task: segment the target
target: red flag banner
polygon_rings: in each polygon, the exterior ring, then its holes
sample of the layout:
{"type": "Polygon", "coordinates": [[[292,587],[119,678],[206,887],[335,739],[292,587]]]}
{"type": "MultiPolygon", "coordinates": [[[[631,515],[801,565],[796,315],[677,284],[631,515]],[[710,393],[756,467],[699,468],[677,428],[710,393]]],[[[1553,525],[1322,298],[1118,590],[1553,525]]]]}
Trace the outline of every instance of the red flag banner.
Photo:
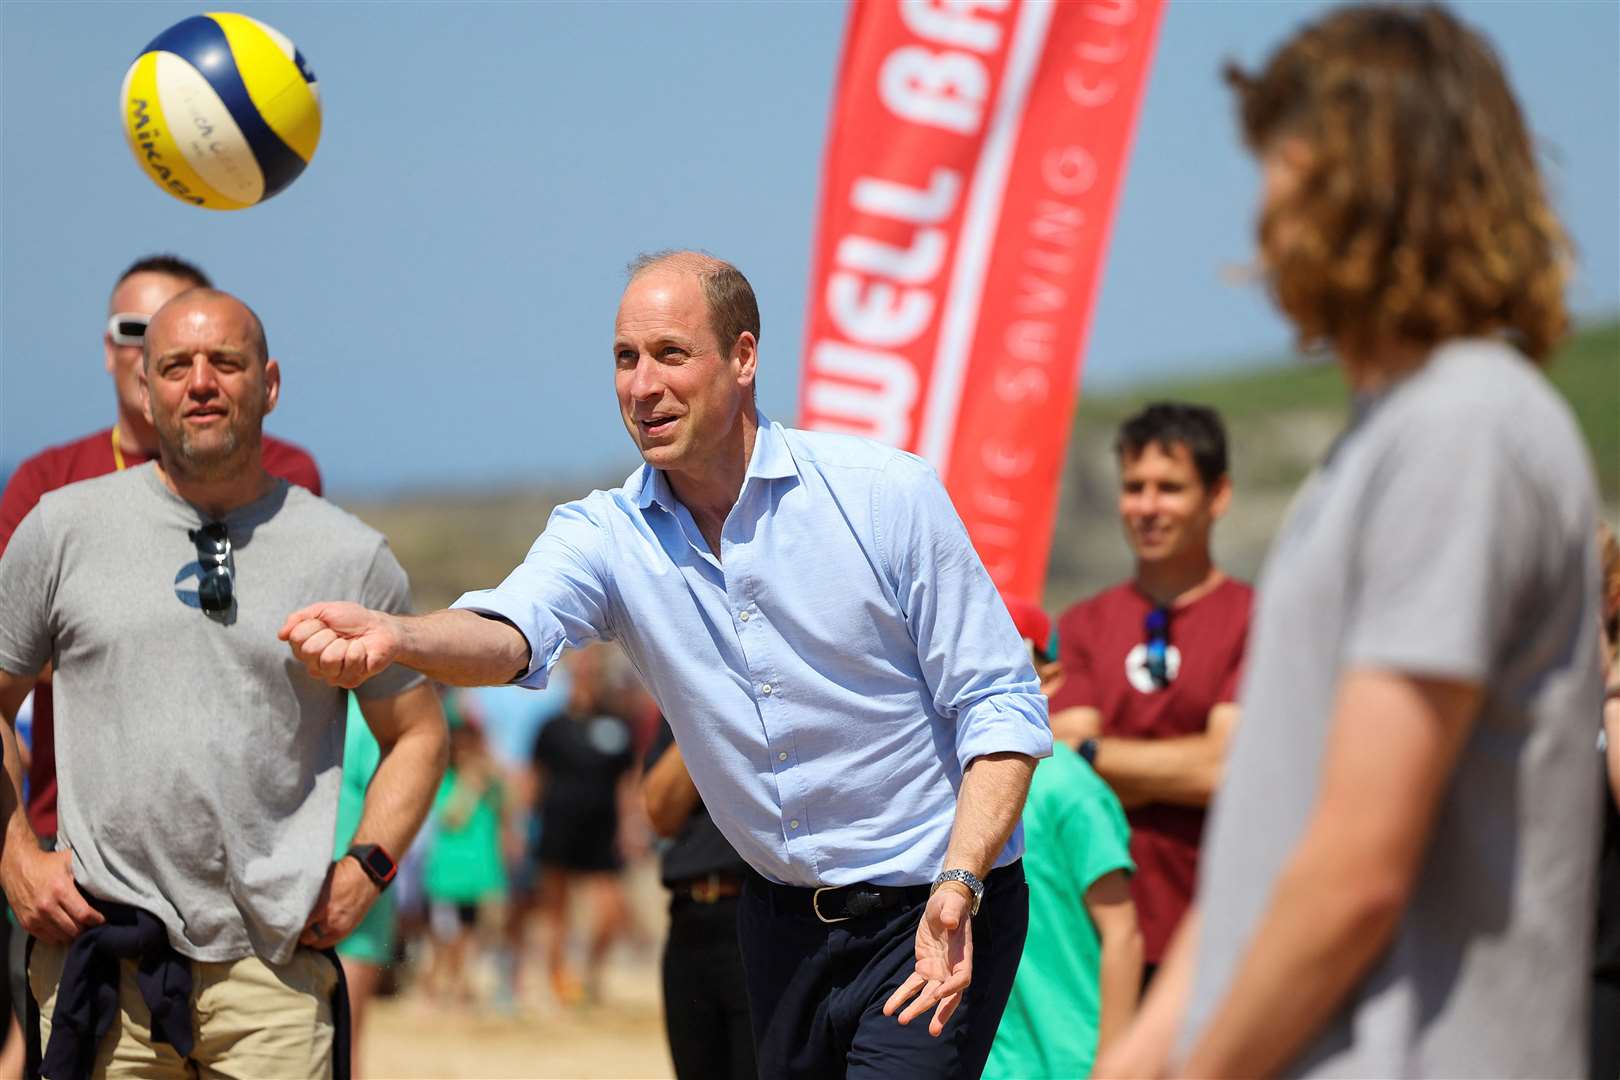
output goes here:
{"type": "Polygon", "coordinates": [[[801,392],[802,426],[865,435],[919,453],[938,468],[985,564],[1002,590],[1030,598],[1041,594],[1089,317],[1162,6],[1161,0],[857,0],[852,4],[826,158],[801,392]]]}

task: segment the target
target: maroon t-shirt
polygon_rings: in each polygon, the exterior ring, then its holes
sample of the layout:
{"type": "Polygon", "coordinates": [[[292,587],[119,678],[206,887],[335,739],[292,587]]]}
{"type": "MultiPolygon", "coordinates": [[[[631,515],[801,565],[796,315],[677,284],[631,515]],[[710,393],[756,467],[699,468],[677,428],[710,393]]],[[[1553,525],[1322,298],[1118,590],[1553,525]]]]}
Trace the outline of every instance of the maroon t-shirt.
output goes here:
{"type": "MultiPolygon", "coordinates": [[[[0,499],[0,556],[20,523],[44,495],[70,483],[116,472],[111,427],[66,444],[50,448],[24,461],[9,480],[0,499]]],[[[52,694],[49,683],[41,683],[34,689],[32,751],[29,773],[28,817],[37,835],[53,836],[57,828],[57,801],[52,694]]],[[[314,459],[301,447],[264,435],[262,441],[263,465],[269,473],[321,494],[321,479],[314,459]]],[[[133,447],[121,447],[125,467],[141,465],[152,459],[133,447]]]]}
{"type": "MultiPolygon", "coordinates": [[[[1210,712],[1217,704],[1235,701],[1248,628],[1253,589],[1230,578],[1194,602],[1171,610],[1166,664],[1173,677],[1167,687],[1157,688],[1146,670],[1145,621],[1156,605],[1127,581],[1071,607],[1059,620],[1059,645],[1065,679],[1051,703],[1052,711],[1086,705],[1100,710],[1102,735],[1141,739],[1194,735],[1205,731],[1210,712]]],[[[1158,964],[1195,891],[1204,809],[1155,802],[1126,812],[1131,829],[1130,851],[1137,868],[1131,886],[1149,964],[1158,964]]]]}

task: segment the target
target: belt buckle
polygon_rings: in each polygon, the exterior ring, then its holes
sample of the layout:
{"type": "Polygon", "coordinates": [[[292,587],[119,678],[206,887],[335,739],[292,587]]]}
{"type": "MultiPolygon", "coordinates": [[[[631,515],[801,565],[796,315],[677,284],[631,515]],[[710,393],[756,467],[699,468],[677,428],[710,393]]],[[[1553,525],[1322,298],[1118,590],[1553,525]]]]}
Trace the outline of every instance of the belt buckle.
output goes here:
{"type": "Polygon", "coordinates": [[[713,904],[718,902],[720,898],[720,881],[718,873],[712,872],[703,879],[693,882],[690,889],[690,896],[693,901],[704,904],[713,904]]]}
{"type": "Polygon", "coordinates": [[[847,915],[842,917],[832,918],[823,915],[819,909],[819,901],[822,893],[843,888],[843,886],[825,886],[815,889],[812,898],[812,910],[816,917],[825,924],[834,924],[849,920],[852,916],[847,915]]]}

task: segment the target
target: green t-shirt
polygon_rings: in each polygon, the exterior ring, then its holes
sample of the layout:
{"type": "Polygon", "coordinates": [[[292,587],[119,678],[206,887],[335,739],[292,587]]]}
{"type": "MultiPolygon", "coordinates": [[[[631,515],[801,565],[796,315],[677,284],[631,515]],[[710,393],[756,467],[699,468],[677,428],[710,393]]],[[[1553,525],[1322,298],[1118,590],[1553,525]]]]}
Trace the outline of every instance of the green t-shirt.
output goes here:
{"type": "Polygon", "coordinates": [[[333,859],[339,859],[348,851],[361,819],[364,801],[368,786],[380,763],[380,747],[363,716],[356,697],[350,693],[348,700],[342,778],[339,794],[334,852],[333,859]]]}
{"type": "Polygon", "coordinates": [[[502,792],[497,781],[488,782],[462,821],[452,821],[449,812],[453,800],[458,798],[458,787],[464,783],[453,766],[445,774],[433,810],[435,829],[424,872],[424,887],[430,899],[441,902],[473,903],[502,896],[506,886],[501,839],[502,792]]]}
{"type": "MultiPolygon", "coordinates": [[[[380,763],[381,750],[361,711],[356,697],[350,693],[347,712],[342,781],[340,785],[334,851],[334,859],[340,859],[347,853],[361,820],[366,793],[380,763]]],[[[394,951],[396,911],[395,893],[390,889],[381,893],[358,927],[336,947],[340,956],[379,965],[391,963],[394,951]]],[[[404,853],[391,853],[397,858],[404,853]]]]}
{"type": "Polygon", "coordinates": [[[1027,943],[983,1076],[992,1080],[1088,1077],[1095,1055],[1100,1004],[1099,980],[1100,942],[1083,902],[1088,887],[1114,870],[1135,871],[1128,852],[1129,831],[1124,812],[1114,794],[1077,753],[1060,742],[1035,771],[1023,817],[1026,845],[1024,867],[1030,893],[1030,913],[1027,943]]]}

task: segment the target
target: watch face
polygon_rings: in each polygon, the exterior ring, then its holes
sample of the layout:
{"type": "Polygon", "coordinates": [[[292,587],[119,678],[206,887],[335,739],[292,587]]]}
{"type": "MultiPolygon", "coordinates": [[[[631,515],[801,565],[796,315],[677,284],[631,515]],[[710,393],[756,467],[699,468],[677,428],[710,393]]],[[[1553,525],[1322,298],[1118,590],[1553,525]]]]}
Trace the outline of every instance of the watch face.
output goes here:
{"type": "Polygon", "coordinates": [[[374,880],[384,884],[391,880],[396,870],[393,860],[377,845],[365,845],[356,847],[355,853],[374,880]]]}

